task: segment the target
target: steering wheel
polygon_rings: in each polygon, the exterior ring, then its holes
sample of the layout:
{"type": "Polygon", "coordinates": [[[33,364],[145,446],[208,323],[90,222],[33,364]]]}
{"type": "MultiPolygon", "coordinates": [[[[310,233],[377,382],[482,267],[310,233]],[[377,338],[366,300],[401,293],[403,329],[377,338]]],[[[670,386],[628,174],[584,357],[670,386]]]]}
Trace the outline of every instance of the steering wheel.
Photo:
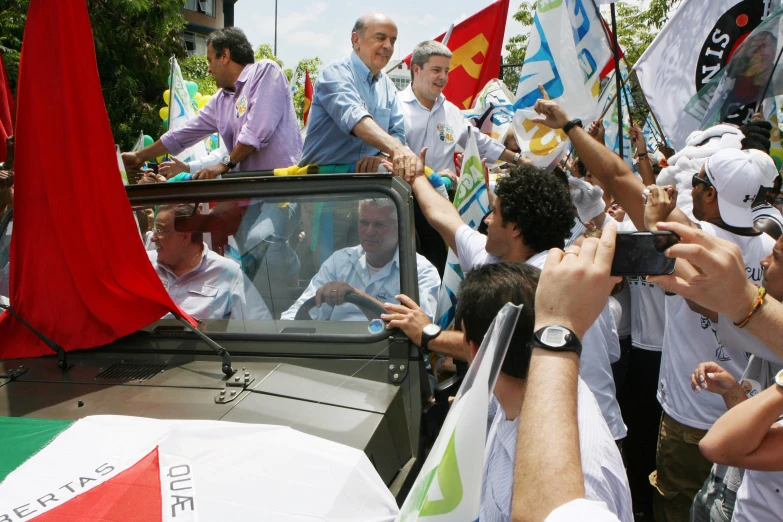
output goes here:
{"type": "MultiPolygon", "coordinates": [[[[356,305],[364,314],[368,320],[379,319],[381,314],[385,314],[386,310],[376,302],[370,299],[352,292],[345,294],[345,303],[350,303],[356,305]]],[[[315,306],[315,295],[303,303],[298,310],[295,316],[295,320],[312,320],[309,314],[310,310],[315,306]]]]}

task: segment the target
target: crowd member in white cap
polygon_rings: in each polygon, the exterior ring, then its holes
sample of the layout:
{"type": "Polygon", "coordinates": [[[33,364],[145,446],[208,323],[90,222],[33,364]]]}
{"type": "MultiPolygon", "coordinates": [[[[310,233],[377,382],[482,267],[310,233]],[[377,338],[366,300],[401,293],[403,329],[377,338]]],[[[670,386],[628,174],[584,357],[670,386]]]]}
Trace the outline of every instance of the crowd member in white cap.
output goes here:
{"type": "Polygon", "coordinates": [[[570,192],[580,220],[587,228],[595,228],[602,229],[606,221],[606,204],[603,198],[605,192],[599,187],[591,184],[579,178],[568,177],[570,192]]]}
{"type": "MultiPolygon", "coordinates": [[[[639,229],[654,229],[659,221],[676,221],[691,227],[701,227],[705,233],[723,238],[736,244],[742,252],[748,279],[759,284],[762,274],[761,261],[772,249],[774,242],[770,237],[753,228],[751,205],[762,184],[762,175],[759,168],[746,152],[734,149],[720,150],[709,158],[700,172],[692,178],[693,213],[699,224],[694,223],[676,207],[676,188],[651,186],[646,208],[642,198],[644,186],[621,159],[595,141],[581,127],[581,121],[571,119],[556,103],[549,100],[538,100],[536,110],[541,114],[540,121],[551,128],[563,129],[589,170],[620,203],[639,229]]],[[[690,389],[690,372],[702,361],[717,360],[737,378],[741,376],[747,361],[743,354],[730,354],[718,343],[710,320],[691,311],[683,297],[667,296],[666,317],[658,397],[664,410],[658,444],[657,469],[650,479],[658,491],[654,503],[655,520],[687,520],[692,500],[709,474],[711,463],[700,454],[697,443],[725,409],[720,397],[694,394],[690,389]]]]}
{"type": "Polygon", "coordinates": [[[753,203],[752,212],[755,227],[777,240],[783,233],[783,214],[777,209],[772,204],[780,192],[782,179],[777,167],[768,154],[759,150],[752,149],[748,152],[761,170],[763,178],[762,187],[753,203]]]}

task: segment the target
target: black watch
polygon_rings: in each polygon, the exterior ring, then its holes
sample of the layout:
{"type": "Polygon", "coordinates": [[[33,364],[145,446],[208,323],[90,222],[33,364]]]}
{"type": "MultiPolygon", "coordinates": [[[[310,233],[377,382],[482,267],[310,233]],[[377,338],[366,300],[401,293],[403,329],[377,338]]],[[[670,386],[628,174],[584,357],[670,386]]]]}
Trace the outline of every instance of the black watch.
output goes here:
{"type": "Polygon", "coordinates": [[[425,326],[422,331],[421,338],[420,346],[423,350],[427,350],[429,342],[433,339],[437,338],[441,334],[442,330],[437,324],[432,324],[432,323],[425,326]]]}
{"type": "Polygon", "coordinates": [[[231,161],[230,155],[227,154],[222,157],[221,162],[224,165],[230,170],[234,169],[237,165],[235,163],[231,161]]]}
{"type": "Polygon", "coordinates": [[[551,351],[570,351],[575,353],[579,356],[581,355],[582,345],[576,334],[567,328],[560,326],[548,326],[535,332],[531,340],[531,346],[540,348],[551,351]]]}
{"type": "Polygon", "coordinates": [[[583,128],[583,124],[581,120],[582,119],[576,118],[571,120],[562,128],[563,132],[567,135],[572,128],[576,126],[583,128]]]}

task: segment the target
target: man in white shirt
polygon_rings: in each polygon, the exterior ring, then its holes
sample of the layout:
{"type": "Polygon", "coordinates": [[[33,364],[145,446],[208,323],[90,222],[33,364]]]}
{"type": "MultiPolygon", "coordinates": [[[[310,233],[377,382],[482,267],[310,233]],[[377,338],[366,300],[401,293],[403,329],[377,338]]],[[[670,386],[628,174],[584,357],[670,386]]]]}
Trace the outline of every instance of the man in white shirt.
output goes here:
{"type": "MultiPolygon", "coordinates": [[[[465,224],[456,209],[433,189],[423,174],[423,158],[419,159],[420,172],[411,185],[427,219],[459,257],[461,269],[466,274],[478,266],[501,262],[523,261],[538,268],[543,267],[549,248],[563,248],[573,225],[573,207],[568,189],[558,178],[544,170],[525,165],[519,166],[497,182],[497,193],[491,214],[485,219],[488,225],[486,237],[465,224]]],[[[616,395],[609,357],[609,353],[620,351],[616,327],[608,307],[605,302],[598,318],[586,334],[584,341],[585,357],[580,359],[580,375],[596,397],[608,426],[616,440],[624,438],[626,433],[616,395]]],[[[382,317],[389,322],[388,328],[401,328],[414,343],[420,345],[423,328],[430,322],[421,311],[409,306],[386,305],[390,313],[382,317]]],[[[458,359],[464,358],[464,342],[459,332],[445,331],[428,343],[428,349],[458,359]]]]}
{"type": "Polygon", "coordinates": [[[175,218],[187,218],[193,214],[193,205],[161,206],[156,217],[152,240],[156,248],[148,253],[151,262],[172,300],[185,312],[198,320],[215,319],[252,320],[271,319],[271,315],[261,296],[242,272],[239,265],[211,251],[203,241],[201,233],[181,231],[175,228],[175,218]]]}
{"type": "Polygon", "coordinates": [[[500,159],[513,164],[518,164],[522,159],[520,154],[507,149],[501,142],[479,132],[468,121],[457,106],[447,100],[442,93],[447,84],[452,53],[446,46],[438,42],[430,40],[420,43],[414,48],[411,60],[411,74],[412,82],[397,97],[404,118],[406,143],[411,150],[420,151],[422,147],[428,147],[427,166],[438,172],[454,169],[454,153],[458,152],[457,147],[465,148],[471,129],[475,134],[480,154],[493,164],[500,159]]]}
{"type": "MultiPolygon", "coordinates": [[[[540,270],[528,264],[516,262],[482,265],[467,275],[461,286],[456,318],[464,333],[467,359],[471,361],[477,353],[488,328],[499,310],[508,302],[523,306],[494,388],[492,401],[496,404],[486,443],[480,518],[481,522],[510,521],[511,505],[520,411],[525,401],[526,383],[531,348],[527,341],[531,338],[535,321],[534,300],[540,270]]],[[[583,381],[579,379],[577,416],[578,420],[581,462],[584,476],[585,497],[589,500],[602,501],[623,522],[633,522],[630,493],[621,455],[592,394],[583,381]]]]}
{"type": "MultiPolygon", "coordinates": [[[[572,120],[554,101],[538,100],[536,110],[542,115],[540,121],[551,128],[564,130],[587,167],[616,198],[639,229],[655,230],[658,222],[672,221],[700,228],[707,234],[717,236],[736,244],[742,251],[748,279],[760,283],[762,275],[761,261],[772,249],[775,241],[753,228],[751,205],[762,184],[762,173],[754,160],[745,152],[735,149],[720,150],[708,159],[701,171],[692,178],[693,213],[699,224],[691,222],[676,206],[676,188],[652,186],[645,206],[641,197],[645,187],[622,161],[588,135],[581,127],[581,120],[572,120]]],[[[712,360],[718,362],[738,379],[748,362],[744,354],[727,352],[717,340],[715,328],[707,318],[691,311],[684,299],[678,296],[666,297],[666,329],[664,335],[658,398],[664,410],[658,444],[657,471],[651,475],[651,481],[658,491],[654,501],[655,521],[687,520],[692,500],[710,473],[711,463],[700,454],[697,443],[724,410],[721,397],[695,396],[689,386],[690,370],[701,362],[712,360]]]]}
{"type": "MultiPolygon", "coordinates": [[[[397,210],[393,200],[386,198],[363,200],[359,207],[359,220],[358,225],[360,245],[339,250],[325,261],[304,292],[290,308],[282,314],[282,320],[293,320],[304,303],[315,295],[315,307],[310,310],[310,318],[316,320],[347,321],[367,321],[366,317],[358,306],[344,301],[347,294],[354,293],[376,302],[380,307],[385,303],[398,303],[396,297],[400,292],[400,277],[397,216],[397,210]]],[[[422,308],[430,319],[434,316],[437,304],[437,296],[441,281],[435,268],[422,256],[417,254],[417,270],[420,302],[422,308]]]]}

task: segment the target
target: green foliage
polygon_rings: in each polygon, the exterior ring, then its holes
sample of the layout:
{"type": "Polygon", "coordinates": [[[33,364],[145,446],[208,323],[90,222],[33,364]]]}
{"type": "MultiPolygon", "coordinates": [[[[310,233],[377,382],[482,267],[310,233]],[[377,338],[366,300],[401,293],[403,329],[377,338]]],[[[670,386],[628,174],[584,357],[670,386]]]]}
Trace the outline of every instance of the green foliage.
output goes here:
{"type": "MultiPolygon", "coordinates": [[[[504,57],[503,62],[507,64],[522,64],[524,61],[528,42],[529,30],[533,22],[533,15],[535,11],[535,2],[527,1],[523,1],[516,12],[513,17],[516,22],[520,23],[523,27],[527,28],[527,32],[511,37],[505,48],[508,54],[504,57]]],[[[502,79],[512,92],[516,90],[521,72],[521,66],[519,67],[504,67],[503,72],[502,79]]]]}
{"type": "Polygon", "coordinates": [[[209,66],[206,55],[201,55],[195,54],[185,59],[178,62],[179,63],[184,79],[188,81],[193,81],[197,83],[199,87],[199,92],[203,95],[212,95],[218,90],[214,79],[208,72],[209,66]]]}
{"type": "MultiPolygon", "coordinates": [[[[141,131],[153,135],[163,132],[158,111],[163,102],[162,93],[166,89],[169,73],[169,58],[174,54],[178,59],[186,56],[180,33],[186,24],[181,12],[183,0],[86,0],[93,31],[97,63],[105,102],[115,140],[124,151],[131,147],[141,131]]],[[[18,72],[18,59],[29,0],[5,1],[0,8],[0,46],[9,51],[4,56],[14,91],[18,72]]]]}
{"type": "Polygon", "coordinates": [[[268,44],[261,44],[255,52],[254,56],[257,62],[264,59],[270,59],[278,63],[282,69],[284,63],[278,58],[274,54],[272,47],[268,44]]]}

